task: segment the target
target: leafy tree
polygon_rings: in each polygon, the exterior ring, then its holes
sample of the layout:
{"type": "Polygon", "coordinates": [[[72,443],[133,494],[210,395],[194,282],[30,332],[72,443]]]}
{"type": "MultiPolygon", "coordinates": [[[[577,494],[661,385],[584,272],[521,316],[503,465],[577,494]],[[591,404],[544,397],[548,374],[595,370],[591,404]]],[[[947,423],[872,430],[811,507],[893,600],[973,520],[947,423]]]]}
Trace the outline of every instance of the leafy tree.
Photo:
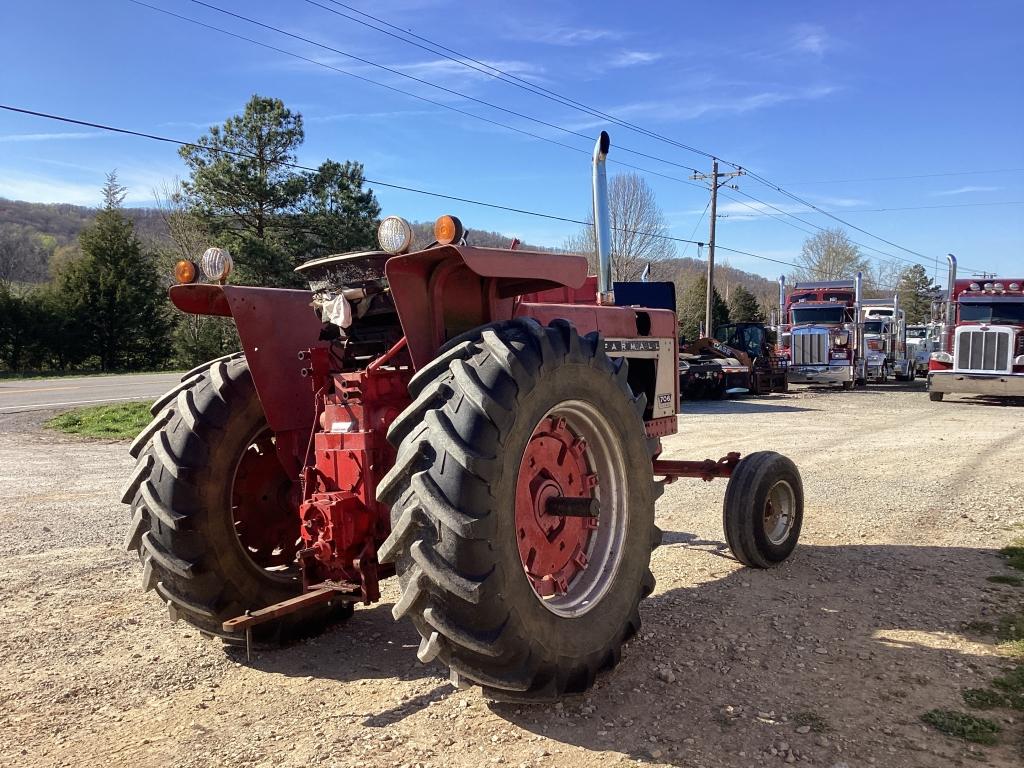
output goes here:
{"type": "Polygon", "coordinates": [[[860,271],[870,275],[870,266],[867,258],[863,256],[857,247],[842,229],[836,228],[821,231],[804,241],[801,253],[797,258],[798,268],[792,277],[796,280],[836,280],[850,278],[860,271]]]}
{"type": "MultiPolygon", "coordinates": [[[[705,275],[700,275],[688,283],[683,291],[678,309],[679,327],[680,333],[688,342],[697,340],[700,335],[700,327],[705,319],[707,280],[705,275]]],[[[712,320],[716,327],[730,321],[730,312],[728,306],[721,296],[716,288],[713,292],[712,311],[712,320]]]]}
{"type": "MultiPolygon", "coordinates": [[[[652,189],[642,177],[634,172],[612,176],[608,187],[612,245],[613,281],[638,281],[648,261],[655,262],[675,257],[675,248],[673,242],[664,238],[668,233],[668,227],[663,213],[657,203],[652,189]]],[[[587,218],[588,224],[576,235],[567,239],[564,245],[565,250],[587,255],[592,273],[596,272],[597,267],[592,210],[587,218]]]]}
{"type": "Polygon", "coordinates": [[[765,316],[756,297],[742,285],[736,285],[730,293],[728,304],[729,316],[733,322],[765,322],[765,316]]]}
{"type": "Polygon", "coordinates": [[[57,284],[58,296],[55,300],[80,329],[85,347],[95,352],[102,370],[139,368],[158,365],[166,359],[169,349],[169,326],[164,298],[152,256],[144,252],[131,223],[119,208],[123,193],[115,174],[111,173],[103,190],[105,206],[97,215],[95,221],[80,235],[81,258],[70,263],[59,274],[57,284]]]}
{"type": "Polygon", "coordinates": [[[909,324],[925,323],[930,319],[932,297],[940,288],[929,279],[925,266],[917,264],[908,267],[901,272],[896,288],[900,304],[906,313],[906,317],[909,324]]]}
{"type": "Polygon", "coordinates": [[[54,245],[45,242],[43,237],[28,227],[12,223],[0,224],[0,286],[10,288],[14,282],[36,282],[45,278],[46,273],[47,251],[52,252],[54,245]]]}

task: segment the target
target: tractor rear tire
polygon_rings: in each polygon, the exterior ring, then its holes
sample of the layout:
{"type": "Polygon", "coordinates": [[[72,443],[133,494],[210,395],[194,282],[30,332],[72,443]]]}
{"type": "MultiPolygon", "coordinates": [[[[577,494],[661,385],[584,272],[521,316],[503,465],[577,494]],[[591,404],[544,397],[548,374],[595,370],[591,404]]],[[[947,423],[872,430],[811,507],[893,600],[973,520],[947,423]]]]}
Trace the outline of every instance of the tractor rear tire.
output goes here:
{"type": "MultiPolygon", "coordinates": [[[[155,418],[128,449],[138,462],[124,489],[122,501],[131,506],[132,518],[125,549],[137,551],[143,566],[142,583],[145,590],[155,590],[168,607],[172,619],[182,618],[206,634],[222,637],[226,642],[237,643],[245,638],[223,632],[222,621],[298,595],[302,590],[301,578],[293,563],[299,520],[289,501],[291,482],[274,454],[273,439],[244,357],[240,353],[223,357],[186,374],[180,384],[154,403],[155,418]]],[[[254,627],[253,641],[272,644],[322,629],[327,618],[344,618],[352,612],[350,607],[339,606],[254,627]]]]}
{"type": "Polygon", "coordinates": [[[802,526],[804,499],[802,481],[798,470],[792,460],[775,452],[763,451],[749,454],[737,464],[727,485],[723,508],[723,525],[728,546],[738,561],[749,567],[768,568],[781,563],[790,556],[797,544],[802,526]]]}
{"type": "Polygon", "coordinates": [[[639,602],[653,591],[655,581],[649,567],[651,552],[662,537],[654,522],[654,502],[659,490],[649,468],[657,441],[646,439],[643,418],[645,395],[634,396],[627,382],[628,361],[608,358],[598,333],[580,337],[569,322],[556,321],[546,328],[527,318],[482,327],[453,341],[409,384],[414,401],[392,425],[387,438],[398,448],[396,464],[379,485],[378,498],[392,508],[392,533],[379,552],[380,562],[395,562],[402,593],[392,612],[396,619],[409,616],[422,638],[418,655],[423,663],[436,659],[449,666],[454,685],[478,684],[491,699],[543,701],[590,689],[598,672],[617,665],[623,644],[640,628],[639,602]],[[574,496],[589,500],[596,493],[599,519],[552,514],[546,507],[549,496],[574,496]]]}

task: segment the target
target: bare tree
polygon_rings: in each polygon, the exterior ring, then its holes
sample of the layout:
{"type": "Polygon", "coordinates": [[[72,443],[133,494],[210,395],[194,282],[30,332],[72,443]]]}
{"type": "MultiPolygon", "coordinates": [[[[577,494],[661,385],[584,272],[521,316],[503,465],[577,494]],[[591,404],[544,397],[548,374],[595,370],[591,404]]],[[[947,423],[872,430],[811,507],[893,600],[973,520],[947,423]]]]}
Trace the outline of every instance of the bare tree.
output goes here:
{"type": "MultiPolygon", "coordinates": [[[[648,262],[655,262],[674,257],[676,250],[673,242],[664,238],[668,233],[668,227],[663,214],[656,201],[653,191],[643,178],[633,172],[612,177],[609,183],[609,208],[612,233],[613,279],[620,281],[638,280],[648,262]]],[[[587,255],[591,271],[596,271],[597,261],[591,211],[587,218],[589,224],[577,234],[567,239],[564,244],[564,250],[587,255]]]]}
{"type": "Polygon", "coordinates": [[[870,275],[870,266],[868,260],[850,240],[844,230],[836,228],[823,230],[804,241],[801,253],[797,258],[799,266],[792,276],[796,280],[836,280],[850,278],[859,271],[870,275]]]}
{"type": "Polygon", "coordinates": [[[200,217],[195,214],[188,204],[180,180],[175,178],[173,182],[165,182],[159,187],[153,190],[156,206],[162,221],[166,227],[173,246],[175,260],[180,259],[196,260],[209,244],[210,233],[200,217]]]}
{"type": "Polygon", "coordinates": [[[10,289],[14,282],[35,282],[45,279],[47,269],[45,249],[41,247],[34,233],[29,228],[15,224],[1,224],[0,229],[0,288],[10,289]]]}

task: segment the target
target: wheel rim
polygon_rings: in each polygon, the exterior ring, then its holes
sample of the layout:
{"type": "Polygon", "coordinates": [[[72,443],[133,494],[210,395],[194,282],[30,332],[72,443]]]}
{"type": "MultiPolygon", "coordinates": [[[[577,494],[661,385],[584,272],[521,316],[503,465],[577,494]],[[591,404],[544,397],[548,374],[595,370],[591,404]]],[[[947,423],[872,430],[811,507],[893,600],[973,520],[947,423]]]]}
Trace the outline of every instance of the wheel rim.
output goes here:
{"type": "Polygon", "coordinates": [[[242,553],[253,566],[271,577],[292,582],[297,548],[296,516],[290,513],[291,505],[289,500],[292,484],[277,458],[273,432],[264,426],[246,443],[247,447],[238,460],[233,477],[231,508],[233,527],[242,553]]]}
{"type": "Polygon", "coordinates": [[[772,545],[782,545],[788,538],[793,528],[796,511],[796,497],[792,487],[786,480],[780,480],[774,484],[769,491],[765,502],[763,522],[765,535],[772,545]]]}
{"type": "Polygon", "coordinates": [[[517,544],[524,572],[537,599],[554,614],[569,617],[582,615],[597,605],[616,577],[628,525],[628,513],[625,502],[627,489],[619,438],[603,415],[587,402],[567,400],[548,411],[535,428],[522,457],[517,480],[515,515],[517,544]],[[600,512],[597,518],[551,514],[546,511],[548,499],[555,498],[596,499],[600,512]]]}

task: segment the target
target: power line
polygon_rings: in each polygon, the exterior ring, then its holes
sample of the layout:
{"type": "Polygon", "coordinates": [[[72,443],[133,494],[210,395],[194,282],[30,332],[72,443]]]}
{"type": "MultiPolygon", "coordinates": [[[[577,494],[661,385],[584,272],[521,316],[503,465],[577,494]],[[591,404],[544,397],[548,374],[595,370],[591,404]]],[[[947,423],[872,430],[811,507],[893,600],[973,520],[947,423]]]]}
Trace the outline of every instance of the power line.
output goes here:
{"type": "MultiPolygon", "coordinates": [[[[125,0],[130,3],[251,44],[355,79],[479,121],[563,148],[589,157],[590,151],[490,118],[378,81],[332,65],[217,26],[152,5],[141,0],[125,0]]],[[[617,160],[609,162],[644,173],[680,183],[690,184],[683,179],[622,161],[617,160]]],[[[459,95],[455,92],[421,79],[399,73],[411,79],[459,95]]],[[[303,37],[280,31],[285,35],[313,45],[320,45],[303,37]]],[[[351,55],[323,45],[324,49],[343,55],[351,55]]],[[[577,136],[590,140],[585,134],[563,130],[577,136]]],[[[228,15],[237,15],[211,6],[207,6],[228,15]]],[[[252,23],[275,30],[275,28],[253,21],[252,23]]],[[[373,64],[391,72],[397,72],[381,65],[373,64]]],[[[674,164],[689,171],[689,166],[674,164]]],[[[353,56],[359,62],[368,61],[353,56]]],[[[648,156],[661,162],[671,162],[648,156]]],[[[467,96],[469,100],[480,101],[467,96]]],[[[486,106],[490,103],[481,101],[486,106]]],[[[510,113],[519,116],[516,112],[510,113]]]]}
{"type": "MultiPolygon", "coordinates": [[[[710,198],[705,206],[703,211],[694,225],[689,237],[691,241],[700,225],[710,206],[710,198]]],[[[684,247],[680,257],[684,257],[688,249],[689,242],[684,247]]],[[[697,246],[701,246],[700,242],[697,246]]]]}
{"type": "MultiPolygon", "coordinates": [[[[237,19],[348,58],[358,62],[481,105],[543,126],[570,135],[585,139],[589,142],[593,139],[588,135],[533,116],[522,113],[465,93],[407,73],[393,67],[377,63],[371,60],[263,22],[219,7],[200,0],[190,0],[195,4],[237,19]]],[[[683,169],[693,171],[694,169],[689,166],[641,152],[621,145],[617,145],[618,150],[644,157],[683,169]]]]}
{"type": "MultiPolygon", "coordinates": [[[[124,128],[0,103],[0,109],[7,111],[41,118],[179,146],[214,152],[247,159],[259,159],[253,155],[238,151],[212,147],[151,133],[124,128]]],[[[556,221],[590,227],[592,223],[584,220],[432,191],[364,177],[364,182],[368,184],[427,196],[556,221]]],[[[647,232],[622,228],[613,228],[614,231],[643,236],[647,236],[682,243],[704,244],[699,242],[653,232],[647,232]]],[[[718,246],[719,249],[793,267],[797,265],[726,246],[718,246]]],[[[317,168],[287,161],[271,160],[270,164],[304,171],[317,172],[317,168]]]]}
{"type": "MultiPolygon", "coordinates": [[[[493,66],[441,45],[427,38],[404,30],[377,17],[365,13],[337,0],[326,0],[334,5],[346,8],[366,18],[370,18],[395,30],[477,64],[500,74],[489,73],[479,67],[437,51],[432,52],[454,62],[508,83],[510,78],[520,84],[511,83],[542,96],[595,116],[600,116],[622,126],[680,148],[714,159],[716,156],[701,149],[680,143],[675,140],[602,112],[550,90],[542,88],[493,66]]],[[[763,184],[844,225],[898,249],[927,260],[926,256],[850,223],[833,214],[823,211],[813,204],[785,190],[780,186],[734,162],[722,160],[739,171],[744,171],[763,184]]],[[[303,1],[343,17],[425,50],[430,50],[423,45],[327,7],[313,0],[303,1]]],[[[201,0],[191,0],[204,6],[201,0]]],[[[700,173],[694,169],[693,173],[700,173]]]]}
{"type": "MultiPolygon", "coordinates": [[[[844,209],[843,213],[866,213],[910,211],[970,207],[982,207],[1024,205],[1024,201],[996,201],[990,202],[961,203],[879,208],[852,208],[844,209]]],[[[773,217],[791,215],[787,212],[778,214],[774,213],[761,212],[752,214],[740,213],[735,215],[743,217],[768,216],[773,217]]],[[[817,213],[811,210],[798,211],[795,213],[817,213]]]]}
{"type": "MultiPolygon", "coordinates": [[[[712,154],[599,111],[581,102],[573,100],[556,92],[530,83],[499,68],[442,45],[422,36],[399,28],[383,19],[336,0],[326,0],[334,5],[348,9],[400,33],[398,35],[312,0],[302,0],[307,3],[348,19],[355,23],[440,56],[467,68],[502,81],[596,117],[600,117],[616,124],[709,158],[716,159],[712,154]],[[409,39],[410,36],[441,50],[436,50],[409,39]],[[456,58],[446,53],[455,54],[456,58]]],[[[887,245],[927,260],[927,256],[881,237],[820,208],[800,198],[760,175],[729,161],[722,161],[739,171],[745,171],[762,183],[814,210],[887,245]]],[[[856,245],[906,263],[919,263],[861,244],[856,245]]],[[[208,5],[200,0],[192,0],[201,5],[208,5]]],[[[818,225],[805,221],[809,225],[821,229],[818,225]]],[[[655,160],[665,160],[644,155],[655,160]]],[[[777,209],[785,215],[790,215],[777,209]]]]}
{"type": "Polygon", "coordinates": [[[1001,169],[931,173],[899,176],[895,176],[826,180],[785,182],[789,186],[850,183],[906,180],[975,175],[988,175],[1000,173],[1011,173],[1024,172],[1024,168],[1005,168],[1001,169]]]}

